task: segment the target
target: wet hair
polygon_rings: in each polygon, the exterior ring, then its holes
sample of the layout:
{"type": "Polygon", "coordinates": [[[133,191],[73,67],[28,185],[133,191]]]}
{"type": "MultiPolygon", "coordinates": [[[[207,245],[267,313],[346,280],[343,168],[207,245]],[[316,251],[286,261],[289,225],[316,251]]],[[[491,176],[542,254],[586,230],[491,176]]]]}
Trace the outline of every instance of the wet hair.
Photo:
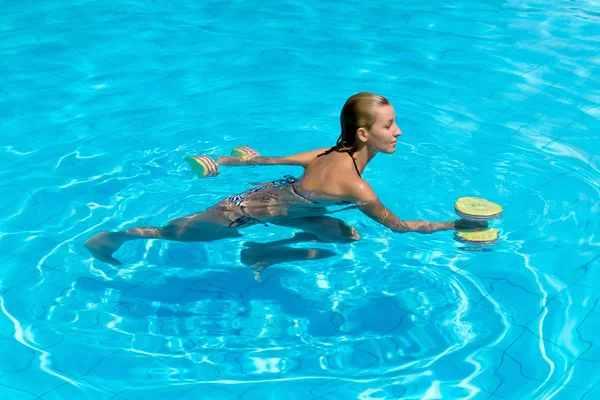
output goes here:
{"type": "Polygon", "coordinates": [[[389,100],[384,97],[377,94],[366,92],[361,92],[350,97],[343,106],[340,117],[341,127],[341,133],[337,141],[335,146],[324,154],[327,154],[333,151],[347,152],[351,153],[356,149],[357,141],[357,130],[360,128],[370,129],[375,122],[376,118],[375,110],[377,106],[391,105],[389,100]]]}

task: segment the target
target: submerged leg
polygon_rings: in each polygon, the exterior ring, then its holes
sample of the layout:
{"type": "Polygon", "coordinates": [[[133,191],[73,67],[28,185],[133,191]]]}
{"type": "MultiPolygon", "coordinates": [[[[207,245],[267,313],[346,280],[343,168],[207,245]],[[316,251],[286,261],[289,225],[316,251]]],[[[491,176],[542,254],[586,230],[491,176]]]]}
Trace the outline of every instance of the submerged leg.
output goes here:
{"type": "Polygon", "coordinates": [[[121,263],[111,255],[119,249],[122,244],[127,240],[124,232],[108,232],[104,231],[97,234],[92,237],[83,244],[93,257],[99,260],[112,265],[121,265],[121,263]]]}
{"type": "Polygon", "coordinates": [[[201,213],[186,217],[180,218],[170,221],[165,227],[137,227],[122,231],[114,232],[101,232],[88,239],[84,244],[95,259],[114,265],[122,264],[111,255],[118,250],[124,242],[139,239],[159,239],[184,242],[205,242],[242,236],[237,229],[230,228],[221,217],[205,213],[201,213]]]}
{"type": "Polygon", "coordinates": [[[299,229],[303,231],[295,234],[293,238],[266,243],[246,242],[246,248],[241,251],[241,261],[252,268],[255,274],[255,279],[259,280],[262,272],[268,267],[281,262],[321,259],[335,255],[334,251],[315,248],[291,248],[286,245],[305,242],[351,243],[360,239],[358,231],[339,219],[327,216],[318,216],[278,220],[268,222],[276,225],[299,229]]]}
{"type": "Polygon", "coordinates": [[[245,247],[241,252],[240,259],[243,264],[248,266],[254,271],[255,279],[259,280],[263,271],[270,266],[284,262],[311,260],[327,258],[336,254],[333,251],[324,249],[312,248],[296,248],[288,247],[289,244],[295,244],[303,242],[314,242],[319,240],[315,235],[308,233],[302,232],[295,234],[293,238],[285,239],[277,241],[264,243],[250,242],[244,243],[245,247]]]}
{"type": "Polygon", "coordinates": [[[350,226],[340,219],[327,216],[317,216],[315,217],[306,217],[272,221],[273,224],[302,230],[307,233],[314,234],[321,242],[340,243],[348,243],[358,241],[361,237],[355,228],[350,226]]]}

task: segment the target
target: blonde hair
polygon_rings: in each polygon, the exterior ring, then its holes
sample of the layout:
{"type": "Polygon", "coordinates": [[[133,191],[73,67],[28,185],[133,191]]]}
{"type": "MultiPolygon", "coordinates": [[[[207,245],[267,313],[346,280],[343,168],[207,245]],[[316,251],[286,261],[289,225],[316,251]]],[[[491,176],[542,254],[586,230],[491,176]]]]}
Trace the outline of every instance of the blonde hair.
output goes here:
{"type": "Polygon", "coordinates": [[[361,92],[350,97],[343,106],[340,117],[341,127],[341,133],[333,150],[352,152],[356,149],[357,131],[360,128],[370,129],[375,122],[376,118],[375,110],[377,106],[391,105],[389,100],[382,96],[377,94],[366,92],[361,92]]]}

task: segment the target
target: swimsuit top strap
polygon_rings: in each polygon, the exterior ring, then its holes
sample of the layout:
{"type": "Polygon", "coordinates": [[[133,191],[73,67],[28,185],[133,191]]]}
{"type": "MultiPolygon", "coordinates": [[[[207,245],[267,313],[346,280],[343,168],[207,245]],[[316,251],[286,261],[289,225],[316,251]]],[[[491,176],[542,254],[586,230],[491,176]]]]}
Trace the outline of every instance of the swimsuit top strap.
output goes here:
{"type": "Polygon", "coordinates": [[[338,148],[336,147],[338,146],[334,146],[332,147],[328,150],[318,155],[317,158],[322,156],[325,155],[329,154],[338,148]]]}
{"type": "MultiPolygon", "coordinates": [[[[342,150],[345,152],[349,154],[352,159],[355,169],[360,178],[361,176],[361,174],[356,163],[356,161],[353,156],[353,154],[351,150],[342,150]]],[[[338,148],[335,146],[331,148],[323,153],[320,154],[316,157],[318,157],[329,154],[338,148]]]]}
{"type": "Polygon", "coordinates": [[[361,176],[361,174],[356,163],[356,161],[353,156],[352,152],[350,150],[346,150],[346,151],[350,156],[351,157],[356,171],[359,176],[360,178],[361,176]]]}

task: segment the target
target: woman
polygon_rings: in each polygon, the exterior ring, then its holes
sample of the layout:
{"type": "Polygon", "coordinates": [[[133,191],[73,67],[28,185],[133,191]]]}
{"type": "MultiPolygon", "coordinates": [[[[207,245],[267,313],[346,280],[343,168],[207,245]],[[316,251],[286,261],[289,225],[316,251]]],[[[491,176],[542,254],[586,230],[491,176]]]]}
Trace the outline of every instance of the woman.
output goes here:
{"type": "Polygon", "coordinates": [[[430,233],[435,231],[471,228],[478,227],[462,220],[453,222],[402,221],[381,203],[372,188],[361,176],[369,161],[379,153],[391,154],[395,151],[397,140],[402,133],[396,124],[394,109],[387,99],[377,94],[363,92],[354,95],[347,100],[341,112],[341,134],[334,147],[306,152],[281,158],[259,157],[244,161],[233,157],[218,157],[217,162],[221,165],[291,165],[302,166],[306,169],[299,179],[288,176],[284,179],[264,184],[238,195],[230,196],[203,212],[176,219],[161,228],[147,227],[138,227],[119,232],[100,232],[84,243],[95,258],[108,263],[120,264],[112,255],[125,241],[144,238],[199,242],[210,241],[226,238],[240,237],[239,229],[256,224],[272,224],[299,229],[312,234],[319,240],[329,242],[351,242],[359,239],[358,232],[341,220],[325,215],[332,212],[331,207],[357,208],[371,218],[395,232],[402,233],[407,232],[430,233]]]}

